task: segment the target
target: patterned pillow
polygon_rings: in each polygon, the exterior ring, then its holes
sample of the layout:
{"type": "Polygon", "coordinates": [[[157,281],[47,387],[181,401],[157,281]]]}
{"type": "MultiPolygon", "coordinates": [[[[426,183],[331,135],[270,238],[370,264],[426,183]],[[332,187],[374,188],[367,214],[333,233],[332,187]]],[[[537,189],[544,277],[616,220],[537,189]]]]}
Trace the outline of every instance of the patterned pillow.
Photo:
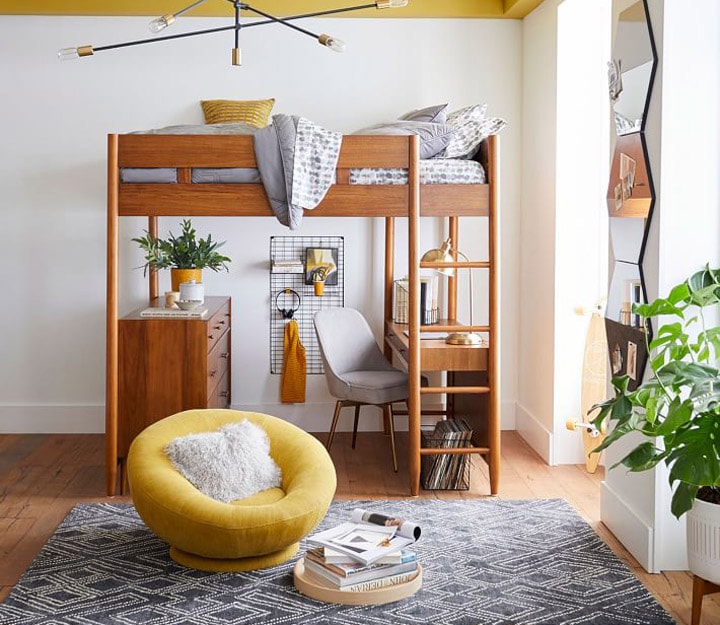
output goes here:
{"type": "Polygon", "coordinates": [[[200,101],[204,114],[206,124],[229,123],[244,122],[259,128],[267,125],[270,113],[276,100],[275,99],[238,101],[234,100],[218,100],[200,101]]]}
{"type": "Polygon", "coordinates": [[[452,139],[455,131],[452,127],[446,124],[438,124],[429,122],[400,120],[398,121],[388,122],[362,129],[354,133],[362,135],[418,135],[420,139],[420,159],[430,159],[446,148],[452,139]]]}
{"type": "Polygon", "coordinates": [[[449,104],[441,104],[428,107],[406,113],[399,118],[401,120],[428,122],[443,124],[446,123],[446,110],[449,104]]]}
{"type": "Polygon", "coordinates": [[[506,121],[500,118],[485,118],[487,104],[470,106],[450,113],[447,117],[447,123],[453,127],[456,132],[452,140],[438,158],[463,158],[468,159],[473,157],[479,148],[480,144],[487,136],[497,133],[507,125],[506,121]]]}

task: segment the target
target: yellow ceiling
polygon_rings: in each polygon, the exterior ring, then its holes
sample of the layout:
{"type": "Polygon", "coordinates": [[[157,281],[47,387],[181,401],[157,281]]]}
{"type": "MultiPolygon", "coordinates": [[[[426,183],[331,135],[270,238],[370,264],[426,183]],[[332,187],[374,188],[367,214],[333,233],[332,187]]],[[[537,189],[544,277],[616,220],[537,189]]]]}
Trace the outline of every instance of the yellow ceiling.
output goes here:
{"type": "MultiPolygon", "coordinates": [[[[15,15],[161,15],[175,12],[190,4],[189,0],[0,0],[0,14],[15,15]]],[[[448,17],[459,18],[506,18],[521,19],[541,4],[544,0],[410,0],[409,6],[400,9],[382,10],[371,9],[342,14],[337,17],[415,17],[438,18],[448,17]]],[[[279,16],[306,13],[371,3],[373,0],[292,0],[257,0],[251,4],[261,10],[279,16]]],[[[225,0],[208,0],[204,4],[186,14],[198,16],[232,16],[232,4],[225,0]]]]}

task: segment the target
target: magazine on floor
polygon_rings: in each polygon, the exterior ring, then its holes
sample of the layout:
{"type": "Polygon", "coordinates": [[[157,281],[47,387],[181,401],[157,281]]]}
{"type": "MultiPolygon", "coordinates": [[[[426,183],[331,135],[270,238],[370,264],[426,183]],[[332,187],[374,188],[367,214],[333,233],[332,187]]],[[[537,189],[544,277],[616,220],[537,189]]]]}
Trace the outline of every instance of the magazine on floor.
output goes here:
{"type": "Polygon", "coordinates": [[[419,526],[411,522],[362,509],[356,509],[352,512],[350,521],[308,537],[307,542],[314,546],[326,547],[349,556],[363,564],[371,564],[386,556],[396,553],[414,543],[420,538],[421,530],[419,526]]]}

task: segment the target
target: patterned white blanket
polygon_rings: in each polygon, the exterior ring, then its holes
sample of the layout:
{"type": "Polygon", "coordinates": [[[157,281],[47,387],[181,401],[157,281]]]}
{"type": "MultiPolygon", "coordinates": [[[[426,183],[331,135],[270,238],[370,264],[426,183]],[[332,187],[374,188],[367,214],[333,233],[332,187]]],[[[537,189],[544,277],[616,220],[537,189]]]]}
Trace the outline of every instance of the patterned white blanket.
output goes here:
{"type": "Polygon", "coordinates": [[[293,230],[300,226],[304,210],[311,210],[321,202],[333,182],[342,139],[341,133],[325,129],[302,117],[279,114],[273,116],[271,124],[255,132],[254,141],[256,159],[263,184],[274,213],[281,223],[293,230]]]}

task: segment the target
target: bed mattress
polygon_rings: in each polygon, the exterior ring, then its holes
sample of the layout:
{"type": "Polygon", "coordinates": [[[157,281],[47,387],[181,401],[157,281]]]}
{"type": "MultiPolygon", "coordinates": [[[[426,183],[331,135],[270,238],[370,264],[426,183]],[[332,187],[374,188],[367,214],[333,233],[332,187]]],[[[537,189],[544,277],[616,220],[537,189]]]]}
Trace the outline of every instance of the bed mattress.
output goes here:
{"type": "MultiPolygon", "coordinates": [[[[420,161],[420,184],[485,184],[486,174],[481,164],[476,161],[464,159],[429,159],[420,161]]],[[[192,182],[198,184],[261,184],[260,174],[256,168],[193,168],[191,174],[192,182]]],[[[407,185],[408,175],[406,169],[363,168],[350,170],[349,183],[353,185],[407,185]]],[[[178,179],[177,170],[173,168],[122,168],[121,173],[121,183],[139,183],[176,184],[178,179]]]]}

